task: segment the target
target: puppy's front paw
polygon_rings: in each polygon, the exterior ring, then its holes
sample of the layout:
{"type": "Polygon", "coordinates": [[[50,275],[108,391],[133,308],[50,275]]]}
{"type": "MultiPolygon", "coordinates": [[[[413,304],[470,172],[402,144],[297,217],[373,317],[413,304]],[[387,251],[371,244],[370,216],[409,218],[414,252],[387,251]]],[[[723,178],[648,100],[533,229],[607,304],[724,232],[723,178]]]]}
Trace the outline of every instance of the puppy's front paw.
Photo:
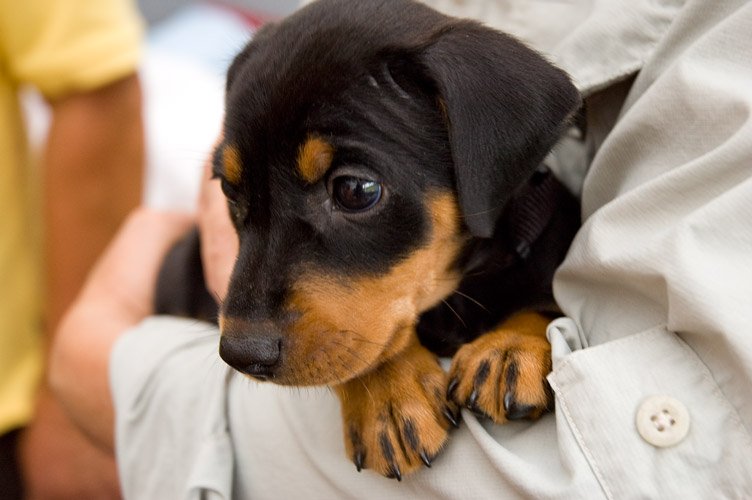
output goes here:
{"type": "Polygon", "coordinates": [[[545,338],[545,332],[549,319],[536,313],[523,313],[512,318],[493,331],[464,346],[455,354],[449,376],[447,399],[488,417],[497,423],[526,418],[536,418],[553,407],[553,396],[546,377],[551,370],[551,352],[550,345],[545,338]]]}
{"type": "Polygon", "coordinates": [[[341,400],[346,450],[360,472],[362,468],[371,469],[387,477],[401,480],[403,476],[424,465],[429,466],[447,439],[450,423],[456,424],[457,407],[445,401],[446,376],[434,355],[418,344],[367,374],[336,387],[341,400]]]}

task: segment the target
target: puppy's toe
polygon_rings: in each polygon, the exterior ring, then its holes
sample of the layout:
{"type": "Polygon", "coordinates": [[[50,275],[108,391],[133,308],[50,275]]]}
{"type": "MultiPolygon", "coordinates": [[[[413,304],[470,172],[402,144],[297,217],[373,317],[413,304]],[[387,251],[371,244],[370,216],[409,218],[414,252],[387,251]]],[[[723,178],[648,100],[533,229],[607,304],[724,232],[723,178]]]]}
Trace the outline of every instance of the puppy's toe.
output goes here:
{"type": "Polygon", "coordinates": [[[429,467],[447,439],[450,422],[449,415],[456,420],[457,408],[452,404],[447,404],[444,398],[446,377],[434,356],[426,352],[426,357],[412,357],[410,363],[390,362],[366,376],[338,387],[342,403],[346,450],[358,469],[371,469],[385,476],[399,480],[424,465],[429,467]]]}
{"type": "Polygon", "coordinates": [[[551,355],[549,343],[541,336],[501,328],[477,339],[461,348],[454,357],[449,376],[447,399],[476,413],[490,418],[497,423],[513,420],[536,418],[553,407],[553,396],[546,377],[551,370],[551,355]]]}

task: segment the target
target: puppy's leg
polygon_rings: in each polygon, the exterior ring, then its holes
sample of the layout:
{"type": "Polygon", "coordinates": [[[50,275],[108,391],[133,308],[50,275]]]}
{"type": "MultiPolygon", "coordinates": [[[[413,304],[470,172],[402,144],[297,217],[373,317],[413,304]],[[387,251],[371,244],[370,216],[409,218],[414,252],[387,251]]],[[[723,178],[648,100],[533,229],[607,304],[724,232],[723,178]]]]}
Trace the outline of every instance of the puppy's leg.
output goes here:
{"type": "Polygon", "coordinates": [[[424,464],[428,467],[446,440],[450,423],[456,423],[457,407],[445,401],[446,375],[440,366],[435,355],[426,349],[414,338],[407,349],[367,374],[356,378],[335,388],[341,400],[346,450],[358,469],[365,468],[372,469],[388,477],[399,479],[424,464]]]}
{"type": "Polygon", "coordinates": [[[526,418],[536,418],[553,407],[553,395],[546,378],[551,369],[551,348],[545,337],[546,328],[550,319],[537,313],[528,312],[514,316],[492,331],[465,345],[455,354],[449,376],[447,399],[476,412],[487,416],[497,423],[526,418]]]}

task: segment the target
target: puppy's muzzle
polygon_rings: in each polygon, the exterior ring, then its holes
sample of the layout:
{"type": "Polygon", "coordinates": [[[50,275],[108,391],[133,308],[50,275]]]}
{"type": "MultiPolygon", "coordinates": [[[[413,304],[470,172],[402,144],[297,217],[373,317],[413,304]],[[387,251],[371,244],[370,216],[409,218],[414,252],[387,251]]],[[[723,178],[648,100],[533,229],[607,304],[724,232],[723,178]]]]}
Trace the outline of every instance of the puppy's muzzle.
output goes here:
{"type": "Polygon", "coordinates": [[[228,364],[240,372],[260,380],[267,380],[274,377],[275,371],[280,364],[283,342],[283,335],[275,326],[268,323],[258,324],[235,321],[224,321],[227,326],[223,326],[219,349],[220,357],[228,364]]]}

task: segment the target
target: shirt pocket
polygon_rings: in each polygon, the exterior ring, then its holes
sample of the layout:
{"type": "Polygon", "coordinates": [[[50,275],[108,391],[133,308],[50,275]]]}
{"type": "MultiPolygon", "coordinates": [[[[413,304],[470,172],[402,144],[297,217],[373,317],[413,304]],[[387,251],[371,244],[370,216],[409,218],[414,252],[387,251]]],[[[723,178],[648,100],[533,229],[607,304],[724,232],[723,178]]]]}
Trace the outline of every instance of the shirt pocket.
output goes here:
{"type": "MultiPolygon", "coordinates": [[[[555,360],[554,370],[548,378],[556,396],[556,411],[561,412],[607,496],[612,499],[655,498],[705,499],[710,498],[743,498],[752,491],[752,442],[737,413],[720,390],[711,373],[679,335],[661,326],[624,338],[574,352],[555,360]]],[[[563,335],[554,323],[548,332],[553,345],[563,345],[563,335]]]]}

